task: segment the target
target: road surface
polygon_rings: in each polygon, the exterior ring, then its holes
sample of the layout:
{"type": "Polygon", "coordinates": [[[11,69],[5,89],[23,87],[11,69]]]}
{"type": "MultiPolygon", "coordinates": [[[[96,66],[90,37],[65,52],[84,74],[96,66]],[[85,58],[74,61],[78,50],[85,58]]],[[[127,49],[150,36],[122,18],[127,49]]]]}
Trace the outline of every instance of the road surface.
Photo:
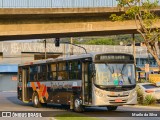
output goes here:
{"type": "MultiPolygon", "coordinates": [[[[56,105],[50,104],[41,108],[34,108],[32,105],[32,103],[24,103],[17,99],[17,93],[15,92],[0,92],[0,110],[1,112],[8,111],[17,112],[15,111],[22,112],[26,112],[24,111],[31,112],[43,112],[43,116],[50,116],[48,117],[42,117],[41,120],[54,120],[54,116],[58,114],[75,114],[75,113],[70,111],[70,110],[59,105],[56,105]]],[[[101,120],[140,120],[160,120],[160,117],[123,117],[133,113],[134,114],[135,112],[142,113],[142,111],[147,111],[152,114],[152,113],[156,113],[153,111],[159,111],[160,114],[160,107],[151,107],[125,106],[121,106],[115,111],[110,111],[112,112],[107,111],[107,108],[103,107],[98,107],[86,108],[86,111],[83,113],[79,113],[88,116],[96,117],[97,118],[101,120]]],[[[32,119],[30,118],[8,118],[4,118],[0,117],[0,120],[11,120],[16,119],[14,120],[19,120],[32,119]]],[[[34,120],[39,120],[39,118],[31,118],[34,120]]],[[[140,115],[142,114],[138,114],[140,115]]]]}

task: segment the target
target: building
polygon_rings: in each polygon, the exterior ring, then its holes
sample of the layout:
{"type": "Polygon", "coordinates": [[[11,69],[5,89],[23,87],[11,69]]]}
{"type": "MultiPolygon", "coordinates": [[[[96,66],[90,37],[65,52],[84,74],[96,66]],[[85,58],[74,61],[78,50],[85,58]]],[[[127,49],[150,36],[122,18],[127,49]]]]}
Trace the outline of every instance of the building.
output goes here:
{"type": "MultiPolygon", "coordinates": [[[[24,43],[12,42],[1,42],[0,45],[0,91],[16,91],[17,81],[18,64],[29,62],[33,61],[37,59],[44,59],[45,57],[45,50],[47,53],[46,57],[49,58],[54,58],[60,56],[69,57],[70,55],[71,49],[72,49],[74,54],[80,54],[85,53],[84,49],[81,49],[75,46],[71,47],[70,45],[66,44],[61,44],[60,47],[55,47],[54,43],[47,43],[47,45],[46,50],[44,44],[45,43],[28,43],[22,42],[24,43]]],[[[151,71],[158,71],[156,62],[149,54],[148,56],[147,50],[145,46],[136,46],[136,63],[137,67],[139,67],[141,71],[144,71],[144,67],[146,63],[150,62],[151,71]]],[[[133,52],[133,46],[120,46],[102,45],[81,45],[86,48],[87,52],[105,52],[128,53],[132,54],[133,52]]]]}

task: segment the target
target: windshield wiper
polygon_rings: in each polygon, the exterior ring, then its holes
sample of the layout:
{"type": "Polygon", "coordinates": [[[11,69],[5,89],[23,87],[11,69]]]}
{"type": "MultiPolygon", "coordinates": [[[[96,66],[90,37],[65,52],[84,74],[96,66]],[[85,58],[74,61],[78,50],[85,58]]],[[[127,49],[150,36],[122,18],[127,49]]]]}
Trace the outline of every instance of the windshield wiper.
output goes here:
{"type": "Polygon", "coordinates": [[[114,71],[114,67],[113,69],[113,73],[110,67],[107,63],[105,63],[106,67],[107,65],[109,70],[113,75],[114,71]]]}
{"type": "Polygon", "coordinates": [[[123,77],[124,74],[122,73],[126,65],[127,64],[123,64],[122,69],[121,68],[120,72],[122,76],[123,82],[125,81],[123,77]]]}
{"type": "MultiPolygon", "coordinates": [[[[111,68],[106,62],[105,64],[107,67],[108,65],[108,68],[112,75],[114,73],[114,69],[112,65],[112,71],[111,68]]],[[[109,79],[108,82],[110,81],[109,79]]]]}

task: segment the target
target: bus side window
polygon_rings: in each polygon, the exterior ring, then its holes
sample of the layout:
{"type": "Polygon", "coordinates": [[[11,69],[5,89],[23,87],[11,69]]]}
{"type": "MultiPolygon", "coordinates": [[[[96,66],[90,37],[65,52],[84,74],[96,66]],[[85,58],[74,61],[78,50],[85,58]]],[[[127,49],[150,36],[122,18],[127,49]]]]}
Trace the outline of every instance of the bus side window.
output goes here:
{"type": "Polygon", "coordinates": [[[38,68],[38,80],[41,81],[46,81],[47,71],[47,65],[45,64],[41,64],[43,65],[39,65],[38,68]]]}
{"type": "Polygon", "coordinates": [[[37,81],[37,76],[38,68],[35,64],[34,66],[30,66],[30,81],[37,81]]]}
{"type": "Polygon", "coordinates": [[[69,79],[81,79],[81,64],[80,60],[75,60],[77,61],[70,61],[69,64],[69,79]]]}
{"type": "Polygon", "coordinates": [[[57,79],[58,80],[68,80],[68,71],[67,70],[68,62],[61,62],[59,63],[58,64],[58,70],[57,74],[58,72],[57,79]]]}
{"type": "Polygon", "coordinates": [[[56,63],[50,63],[52,64],[48,64],[48,75],[47,76],[48,80],[56,80],[56,70],[57,68],[56,63]]]}

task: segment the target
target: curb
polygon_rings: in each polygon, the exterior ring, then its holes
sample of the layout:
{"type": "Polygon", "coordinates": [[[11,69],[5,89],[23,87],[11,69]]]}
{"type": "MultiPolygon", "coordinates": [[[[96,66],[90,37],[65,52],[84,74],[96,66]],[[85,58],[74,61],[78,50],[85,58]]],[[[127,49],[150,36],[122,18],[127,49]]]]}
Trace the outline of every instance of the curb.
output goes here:
{"type": "Polygon", "coordinates": [[[130,106],[132,105],[124,105],[122,106],[126,107],[139,108],[144,108],[151,109],[155,109],[160,110],[160,106],[155,107],[157,106],[146,106],[136,105],[130,106]]]}

